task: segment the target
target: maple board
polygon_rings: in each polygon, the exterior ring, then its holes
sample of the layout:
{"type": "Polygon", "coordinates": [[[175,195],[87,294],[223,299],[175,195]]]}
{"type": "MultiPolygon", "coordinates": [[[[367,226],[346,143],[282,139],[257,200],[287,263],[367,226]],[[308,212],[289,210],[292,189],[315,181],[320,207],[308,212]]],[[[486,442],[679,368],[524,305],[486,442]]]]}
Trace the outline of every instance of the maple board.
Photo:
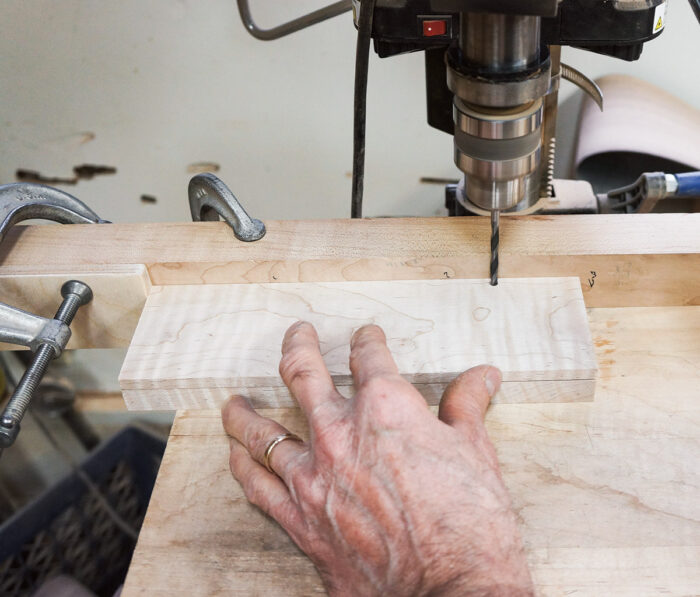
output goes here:
{"type": "Polygon", "coordinates": [[[352,383],[348,367],[349,343],[352,333],[366,323],[376,323],[385,330],[390,348],[402,375],[420,388],[431,404],[438,400],[444,385],[464,370],[482,363],[497,365],[504,374],[503,402],[575,401],[592,399],[596,366],[580,283],[576,278],[503,279],[497,288],[482,280],[450,280],[189,286],[154,288],[147,301],[120,374],[120,385],[129,409],[213,408],[235,392],[248,395],[258,407],[294,405],[278,374],[281,341],[286,329],[297,320],[311,321],[318,330],[324,360],[337,386],[350,394],[352,383]]]}

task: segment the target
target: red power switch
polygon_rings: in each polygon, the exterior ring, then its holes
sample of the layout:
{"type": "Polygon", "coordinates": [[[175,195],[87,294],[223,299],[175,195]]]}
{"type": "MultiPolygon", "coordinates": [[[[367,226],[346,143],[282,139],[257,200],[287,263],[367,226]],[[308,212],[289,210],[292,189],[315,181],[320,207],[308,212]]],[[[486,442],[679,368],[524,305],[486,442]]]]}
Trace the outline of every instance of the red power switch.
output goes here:
{"type": "Polygon", "coordinates": [[[442,20],[426,20],[422,22],[423,28],[423,37],[443,36],[447,33],[447,25],[446,21],[442,20]]]}

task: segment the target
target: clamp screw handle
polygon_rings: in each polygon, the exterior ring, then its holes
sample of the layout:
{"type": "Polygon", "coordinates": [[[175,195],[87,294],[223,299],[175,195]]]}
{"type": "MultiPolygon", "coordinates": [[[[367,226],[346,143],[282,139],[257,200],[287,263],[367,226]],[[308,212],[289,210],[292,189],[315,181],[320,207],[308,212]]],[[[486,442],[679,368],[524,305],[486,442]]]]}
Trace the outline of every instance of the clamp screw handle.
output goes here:
{"type": "Polygon", "coordinates": [[[73,280],[65,282],[61,289],[61,293],[64,299],[57,312],[54,319],[58,320],[67,325],[71,324],[76,314],[79,307],[87,304],[93,299],[93,293],[89,286],[80,281],[73,280]]]}

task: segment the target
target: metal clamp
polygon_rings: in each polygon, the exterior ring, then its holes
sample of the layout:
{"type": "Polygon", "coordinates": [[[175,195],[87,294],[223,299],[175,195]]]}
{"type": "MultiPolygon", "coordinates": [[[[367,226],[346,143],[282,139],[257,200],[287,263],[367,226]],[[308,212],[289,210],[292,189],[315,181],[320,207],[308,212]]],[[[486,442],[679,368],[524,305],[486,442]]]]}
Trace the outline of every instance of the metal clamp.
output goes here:
{"type": "MultiPolygon", "coordinates": [[[[44,219],[64,223],[108,223],[77,198],[67,193],[45,185],[30,183],[14,183],[0,186],[0,244],[11,227],[21,221],[31,219],[44,219]]],[[[67,325],[55,320],[44,318],[0,302],[0,341],[29,347],[32,351],[36,351],[42,344],[52,347],[56,357],[60,355],[70,336],[70,331],[67,325]]]]}
{"type": "MultiPolygon", "coordinates": [[[[59,307],[53,320],[50,320],[51,327],[60,331],[59,335],[52,337],[50,342],[38,335],[33,336],[27,345],[33,344],[37,346],[32,362],[17,385],[0,419],[0,450],[12,446],[20,430],[20,423],[28,408],[35,391],[45,374],[51,361],[58,356],[65,347],[71,335],[70,326],[79,308],[92,300],[92,290],[81,281],[67,281],[62,287],[61,292],[64,300],[59,307]]],[[[23,336],[31,337],[38,320],[48,321],[9,307],[16,315],[15,321],[19,327],[3,337],[16,338],[23,336]],[[23,330],[22,323],[26,326],[23,330]]]]}
{"type": "MultiPolygon", "coordinates": [[[[92,290],[80,281],[69,281],[64,284],[61,291],[64,299],[53,319],[44,318],[0,302],[0,341],[29,347],[34,353],[34,358],[21,379],[0,418],[0,452],[13,444],[19,432],[21,421],[35,392],[52,360],[60,355],[71,337],[70,325],[79,307],[92,300],[92,290]]],[[[72,195],[48,186],[31,183],[18,183],[0,186],[0,244],[11,227],[21,221],[31,219],[44,219],[66,224],[79,223],[107,223],[81,201],[72,195]]]]}
{"type": "Polygon", "coordinates": [[[15,183],[0,186],[0,244],[9,229],[20,221],[31,219],[44,219],[66,224],[79,223],[107,223],[81,201],[70,194],[48,186],[31,183],[15,183]]]}
{"type": "Polygon", "coordinates": [[[250,217],[237,199],[230,190],[219,178],[209,173],[204,173],[196,176],[191,179],[188,190],[190,208],[193,221],[219,221],[219,216],[229,224],[238,239],[245,242],[252,242],[261,239],[266,233],[265,226],[262,221],[250,217]]]}

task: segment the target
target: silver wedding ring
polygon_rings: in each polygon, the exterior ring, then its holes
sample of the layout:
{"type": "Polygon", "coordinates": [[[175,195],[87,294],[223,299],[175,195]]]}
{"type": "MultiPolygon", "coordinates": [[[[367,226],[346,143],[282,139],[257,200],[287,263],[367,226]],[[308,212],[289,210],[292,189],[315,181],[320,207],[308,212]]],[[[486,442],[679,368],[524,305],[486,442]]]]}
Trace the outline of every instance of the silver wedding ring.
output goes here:
{"type": "Polygon", "coordinates": [[[304,442],[300,437],[295,434],[288,432],[277,436],[269,443],[264,453],[263,463],[267,470],[274,474],[278,474],[272,469],[270,461],[272,452],[278,445],[286,440],[291,440],[302,443],[304,442]]]}

